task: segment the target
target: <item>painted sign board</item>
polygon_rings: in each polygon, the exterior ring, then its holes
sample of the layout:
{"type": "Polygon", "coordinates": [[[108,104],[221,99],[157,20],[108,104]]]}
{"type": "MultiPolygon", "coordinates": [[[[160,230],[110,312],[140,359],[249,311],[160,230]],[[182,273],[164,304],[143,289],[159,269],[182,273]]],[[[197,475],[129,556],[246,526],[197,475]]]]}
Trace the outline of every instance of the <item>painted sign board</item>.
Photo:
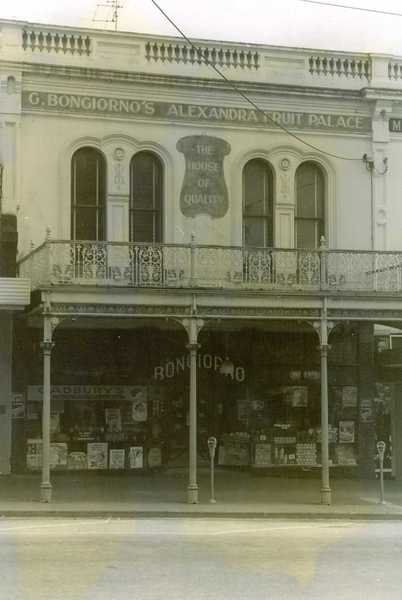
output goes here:
{"type": "Polygon", "coordinates": [[[389,121],[389,131],[393,133],[402,133],[402,118],[390,118],[389,121]]]}
{"type": "Polygon", "coordinates": [[[180,209],[185,216],[193,218],[201,214],[209,215],[213,218],[223,217],[227,212],[229,204],[228,199],[228,192],[224,178],[223,162],[224,156],[230,153],[230,146],[225,140],[214,137],[202,135],[195,135],[182,138],[177,142],[177,149],[185,155],[185,174],[180,196],[180,209]]]}
{"type": "Polygon", "coordinates": [[[255,127],[267,127],[275,129],[276,125],[297,130],[312,130],[357,133],[371,133],[371,117],[355,114],[270,110],[257,110],[249,107],[227,106],[159,101],[126,97],[122,98],[116,97],[40,91],[36,90],[23,90],[22,95],[22,112],[42,111],[54,113],[84,115],[106,115],[128,119],[132,118],[161,120],[169,122],[188,122],[255,127]]]}

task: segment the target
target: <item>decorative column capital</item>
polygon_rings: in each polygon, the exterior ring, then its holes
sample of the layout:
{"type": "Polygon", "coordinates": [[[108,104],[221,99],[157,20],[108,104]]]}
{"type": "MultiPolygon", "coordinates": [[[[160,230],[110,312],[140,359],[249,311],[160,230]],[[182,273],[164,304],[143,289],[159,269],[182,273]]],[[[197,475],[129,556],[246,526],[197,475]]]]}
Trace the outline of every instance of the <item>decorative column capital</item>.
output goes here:
{"type": "Polygon", "coordinates": [[[192,318],[187,318],[179,320],[180,324],[184,327],[187,333],[189,342],[187,347],[196,345],[198,348],[198,335],[201,330],[205,324],[204,320],[194,317],[192,318]]]}
{"type": "Polygon", "coordinates": [[[42,349],[44,354],[49,355],[50,355],[55,345],[54,342],[53,342],[49,340],[44,340],[40,345],[42,349]]]}
{"type": "Polygon", "coordinates": [[[319,338],[321,348],[325,348],[328,350],[330,347],[328,343],[328,337],[331,332],[335,326],[335,323],[331,321],[328,321],[324,318],[318,321],[315,321],[311,324],[317,334],[319,338]]]}

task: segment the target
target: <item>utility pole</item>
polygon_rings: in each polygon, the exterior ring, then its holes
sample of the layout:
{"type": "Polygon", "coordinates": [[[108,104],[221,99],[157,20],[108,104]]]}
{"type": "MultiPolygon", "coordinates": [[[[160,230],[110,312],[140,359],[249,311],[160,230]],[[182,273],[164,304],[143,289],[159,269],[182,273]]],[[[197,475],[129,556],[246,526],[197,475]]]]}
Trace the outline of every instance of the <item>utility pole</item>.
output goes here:
{"type": "Polygon", "coordinates": [[[102,3],[98,3],[95,12],[93,19],[93,22],[114,23],[114,30],[117,31],[118,27],[119,11],[123,6],[125,4],[120,4],[118,0],[106,0],[102,3]],[[109,9],[107,18],[97,18],[97,11],[102,8],[109,9]]]}

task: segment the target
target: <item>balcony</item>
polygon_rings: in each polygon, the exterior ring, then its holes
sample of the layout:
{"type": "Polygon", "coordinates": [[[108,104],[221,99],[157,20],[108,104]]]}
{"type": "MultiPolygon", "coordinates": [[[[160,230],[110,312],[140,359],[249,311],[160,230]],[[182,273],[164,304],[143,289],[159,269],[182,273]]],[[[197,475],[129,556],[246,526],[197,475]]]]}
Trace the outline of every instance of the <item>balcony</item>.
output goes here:
{"type": "Polygon", "coordinates": [[[158,244],[154,245],[112,242],[60,241],[48,240],[19,261],[19,277],[30,278],[32,290],[57,286],[90,286],[167,289],[177,288],[192,289],[216,289],[289,292],[317,292],[325,290],[329,292],[384,294],[398,295],[402,290],[402,252],[385,252],[346,250],[328,250],[324,247],[317,250],[303,249],[274,249],[195,245],[158,244]]]}

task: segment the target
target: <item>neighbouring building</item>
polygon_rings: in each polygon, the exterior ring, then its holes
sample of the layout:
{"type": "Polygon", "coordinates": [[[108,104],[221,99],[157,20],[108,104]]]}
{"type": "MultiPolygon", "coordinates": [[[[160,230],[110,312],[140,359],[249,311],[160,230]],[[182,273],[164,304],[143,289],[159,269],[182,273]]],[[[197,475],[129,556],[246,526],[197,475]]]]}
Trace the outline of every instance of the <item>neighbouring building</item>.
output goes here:
{"type": "Polygon", "coordinates": [[[395,477],[402,472],[402,432],[400,387],[374,367],[378,344],[374,326],[400,327],[402,319],[402,172],[402,58],[198,40],[191,46],[182,39],[5,21],[0,21],[0,161],[8,178],[3,197],[3,212],[17,217],[19,277],[31,279],[31,303],[15,324],[13,391],[22,406],[13,422],[12,469],[42,469],[42,500],[51,501],[50,469],[153,469],[172,466],[189,468],[188,501],[198,501],[197,466],[208,460],[208,437],[218,438],[217,464],[285,473],[321,470],[321,501],[331,503],[330,474],[340,473],[358,477],[373,477],[376,440],[386,437],[388,465],[395,477]]]}

